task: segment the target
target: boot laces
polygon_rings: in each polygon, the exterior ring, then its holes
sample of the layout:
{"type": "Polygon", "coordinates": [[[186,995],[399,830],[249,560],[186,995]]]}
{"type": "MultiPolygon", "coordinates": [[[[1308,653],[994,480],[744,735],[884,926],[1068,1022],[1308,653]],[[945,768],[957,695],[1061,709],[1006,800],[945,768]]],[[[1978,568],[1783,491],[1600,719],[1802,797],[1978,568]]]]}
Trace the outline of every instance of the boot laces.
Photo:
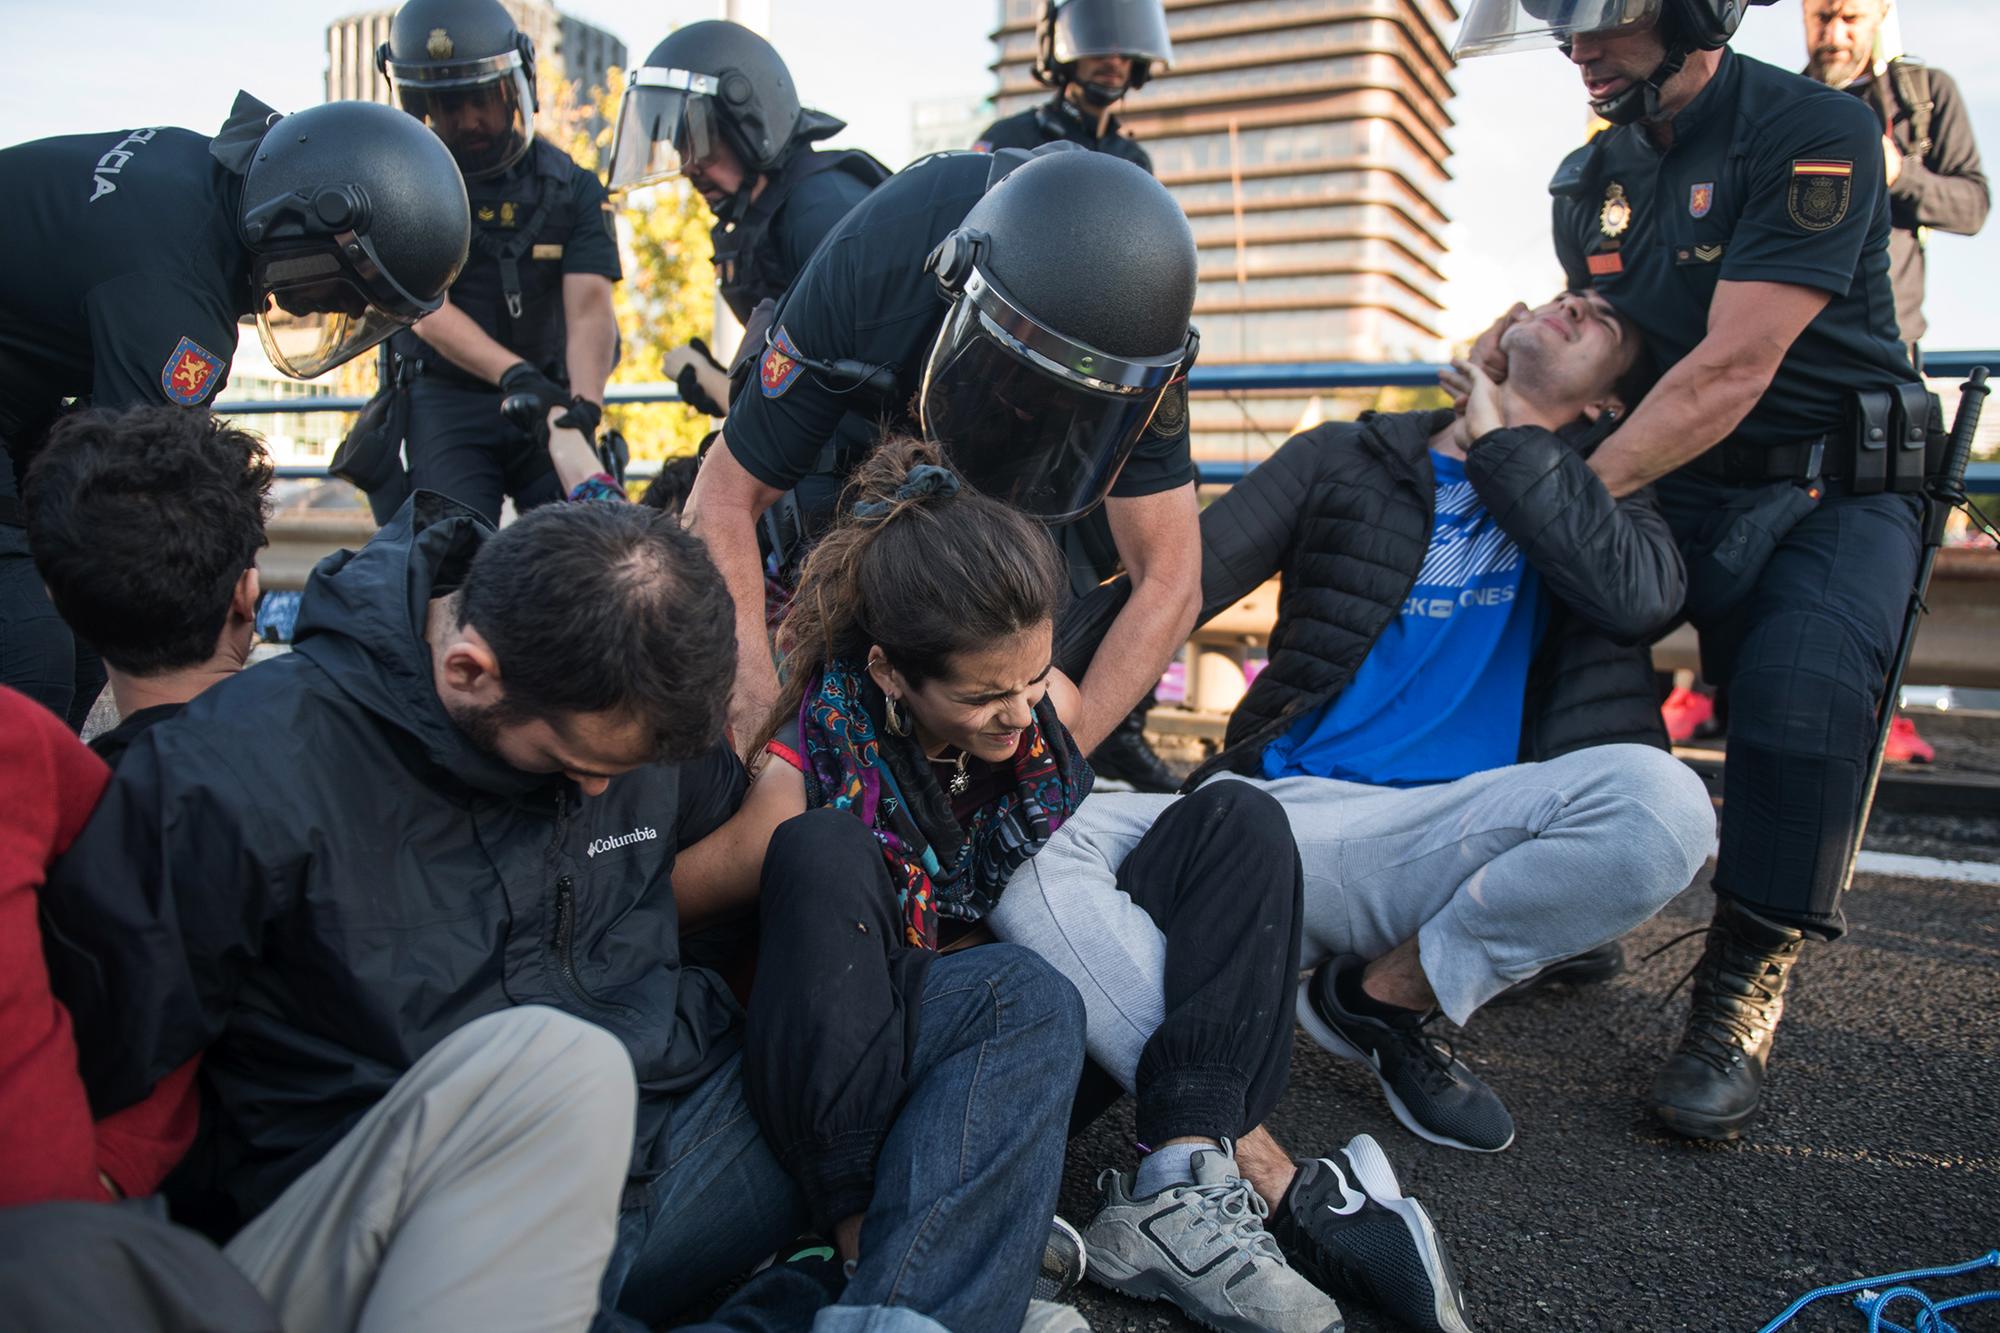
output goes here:
{"type": "Polygon", "coordinates": [[[1771,1011],[1780,1003],[1785,968],[1778,966],[1778,988],[1774,989],[1766,980],[1777,961],[1797,951],[1796,940],[1768,953],[1740,943],[1723,927],[1712,923],[1678,935],[1644,956],[1643,963],[1695,937],[1704,937],[1705,947],[1693,965],[1679,978],[1658,1006],[1664,1009],[1691,980],[1694,984],[1690,1020],[1679,1049],[1724,1072],[1776,1024],[1771,1011]],[[1744,985],[1728,995],[1733,1004],[1723,1004],[1721,981],[1726,971],[1737,975],[1744,985]]]}

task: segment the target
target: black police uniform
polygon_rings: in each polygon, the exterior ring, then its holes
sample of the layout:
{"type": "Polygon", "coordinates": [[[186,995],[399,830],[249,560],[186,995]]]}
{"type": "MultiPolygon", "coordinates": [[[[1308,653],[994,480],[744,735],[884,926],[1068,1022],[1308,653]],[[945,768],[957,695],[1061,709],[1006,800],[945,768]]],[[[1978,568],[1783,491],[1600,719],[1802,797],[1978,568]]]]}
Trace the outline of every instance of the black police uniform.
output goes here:
{"type": "MultiPolygon", "coordinates": [[[[567,333],[561,281],[566,274],[596,274],[615,281],[621,277],[612,208],[602,182],[554,146],[538,138],[528,156],[499,176],[466,183],[474,233],[471,253],[448,299],[496,341],[560,384],[567,384],[567,333]]],[[[408,429],[409,486],[442,492],[497,521],[504,492],[523,509],[562,498],[561,487],[544,448],[501,415],[499,388],[451,363],[414,333],[398,333],[394,346],[399,355],[423,363],[410,392],[408,429]]],[[[402,492],[370,496],[378,511],[386,501],[391,512],[401,502],[402,492]]]]}
{"type": "MultiPolygon", "coordinates": [[[[723,434],[732,455],[752,476],[779,490],[797,488],[809,531],[829,518],[841,481],[872,445],[884,415],[894,424],[914,429],[914,402],[928,353],[950,307],[924,261],[985,194],[992,162],[983,154],[959,152],[927,157],[894,176],[846,216],[817,252],[777,310],[768,347],[735,400],[723,434]],[[805,366],[798,355],[821,361],[849,360],[886,371],[894,383],[884,391],[862,391],[805,366]]],[[[1195,481],[1185,412],[1170,394],[1109,491],[1113,497],[1137,497],[1163,492],[1195,481]]],[[[1089,557],[1103,569],[1089,584],[1117,570],[1116,550],[1102,507],[1063,531],[1082,531],[1089,557]]]]}
{"type": "Polygon", "coordinates": [[[1068,141],[1130,161],[1150,173],[1154,170],[1149,154],[1122,130],[1118,116],[1108,117],[1102,137],[1095,133],[1095,116],[1085,112],[1060,94],[1048,102],[1000,120],[989,126],[973,146],[975,151],[990,152],[1005,148],[1033,149],[1049,142],[1068,141]]]}
{"type": "Polygon", "coordinates": [[[29,452],[71,396],[102,408],[208,403],[226,382],[240,318],[251,312],[250,257],[235,230],[243,180],[209,154],[210,138],[184,129],[160,127],[43,139],[0,151],[0,272],[0,440],[9,456],[0,469],[0,680],[79,722],[104,681],[101,667],[58,620],[29,558],[18,486],[29,452]]]}
{"type": "Polygon", "coordinates": [[[1865,106],[1839,92],[1726,50],[1711,83],[1672,120],[1673,145],[1661,154],[1637,126],[1609,129],[1565,163],[1553,186],[1555,244],[1572,286],[1593,286],[1641,328],[1658,364],[1671,367],[1702,340],[1718,280],[1774,282],[1817,289],[1833,298],[1789,348],[1765,396],[1725,442],[1658,483],[1662,506],[1690,563],[1689,617],[1701,633],[1704,674],[1731,691],[1731,730],[1716,889],[1769,918],[1830,939],[1845,929],[1838,899],[1876,729],[1875,715],[1919,559],[1919,504],[1912,495],[1855,492],[1848,391],[1892,390],[1915,379],[1898,339],[1889,274],[1889,218],[1878,122],[1865,106]]]}
{"type": "Polygon", "coordinates": [[[849,211],[890,175],[887,168],[867,153],[851,150],[818,151],[801,144],[773,174],[740,219],[716,222],[711,232],[719,291],[739,322],[748,321],[752,310],[763,300],[776,300],[796,279],[819,244],[849,211]]]}

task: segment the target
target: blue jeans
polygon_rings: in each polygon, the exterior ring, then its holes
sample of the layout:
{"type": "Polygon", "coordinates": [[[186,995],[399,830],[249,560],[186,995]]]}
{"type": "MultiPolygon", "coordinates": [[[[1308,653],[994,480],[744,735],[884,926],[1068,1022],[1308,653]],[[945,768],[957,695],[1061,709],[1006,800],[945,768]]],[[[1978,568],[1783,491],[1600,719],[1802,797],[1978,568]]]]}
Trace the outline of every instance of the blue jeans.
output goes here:
{"type": "MultiPolygon", "coordinates": [[[[835,1307],[813,1314],[825,1297],[811,1285],[760,1275],[716,1312],[709,1327],[735,1329],[928,1329],[932,1321],[958,1333],[1017,1333],[1024,1315],[1058,1191],[1068,1109],[1081,1067],[1084,1019],[1077,991],[1038,957],[1014,946],[991,945],[937,958],[925,976],[918,1036],[910,1058],[908,1095],[883,1145],[862,1230],[860,1262],[835,1307]]],[[[605,1305],[651,1325],[662,1324],[793,1239],[805,1224],[804,1198],[762,1137],[745,1101],[738,1056],[678,1102],[669,1125],[670,1157],[646,1204],[625,1211],[605,1283],[605,1305]]],[[[633,1327],[607,1314],[603,1327],[633,1327]]]]}

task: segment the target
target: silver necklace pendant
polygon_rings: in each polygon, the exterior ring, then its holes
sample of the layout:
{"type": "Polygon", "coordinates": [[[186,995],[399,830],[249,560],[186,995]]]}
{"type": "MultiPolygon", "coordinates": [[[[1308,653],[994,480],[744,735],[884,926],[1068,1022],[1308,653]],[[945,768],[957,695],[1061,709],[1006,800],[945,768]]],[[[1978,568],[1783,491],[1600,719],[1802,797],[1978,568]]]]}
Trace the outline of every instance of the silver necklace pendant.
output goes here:
{"type": "Polygon", "coordinates": [[[949,792],[955,796],[961,795],[969,788],[970,779],[968,774],[962,766],[962,759],[961,765],[950,780],[949,785],[949,792]]]}

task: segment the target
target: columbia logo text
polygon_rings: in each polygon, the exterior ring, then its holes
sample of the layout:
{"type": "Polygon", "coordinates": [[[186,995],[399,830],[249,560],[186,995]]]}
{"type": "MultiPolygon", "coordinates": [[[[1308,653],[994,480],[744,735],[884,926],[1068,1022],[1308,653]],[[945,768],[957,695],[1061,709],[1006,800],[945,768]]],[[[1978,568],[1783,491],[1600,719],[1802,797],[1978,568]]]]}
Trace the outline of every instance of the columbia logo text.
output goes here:
{"type": "Polygon", "coordinates": [[[657,832],[653,827],[634,828],[630,833],[594,840],[587,849],[587,856],[593,858],[598,854],[623,848],[636,843],[657,840],[657,832]]]}

